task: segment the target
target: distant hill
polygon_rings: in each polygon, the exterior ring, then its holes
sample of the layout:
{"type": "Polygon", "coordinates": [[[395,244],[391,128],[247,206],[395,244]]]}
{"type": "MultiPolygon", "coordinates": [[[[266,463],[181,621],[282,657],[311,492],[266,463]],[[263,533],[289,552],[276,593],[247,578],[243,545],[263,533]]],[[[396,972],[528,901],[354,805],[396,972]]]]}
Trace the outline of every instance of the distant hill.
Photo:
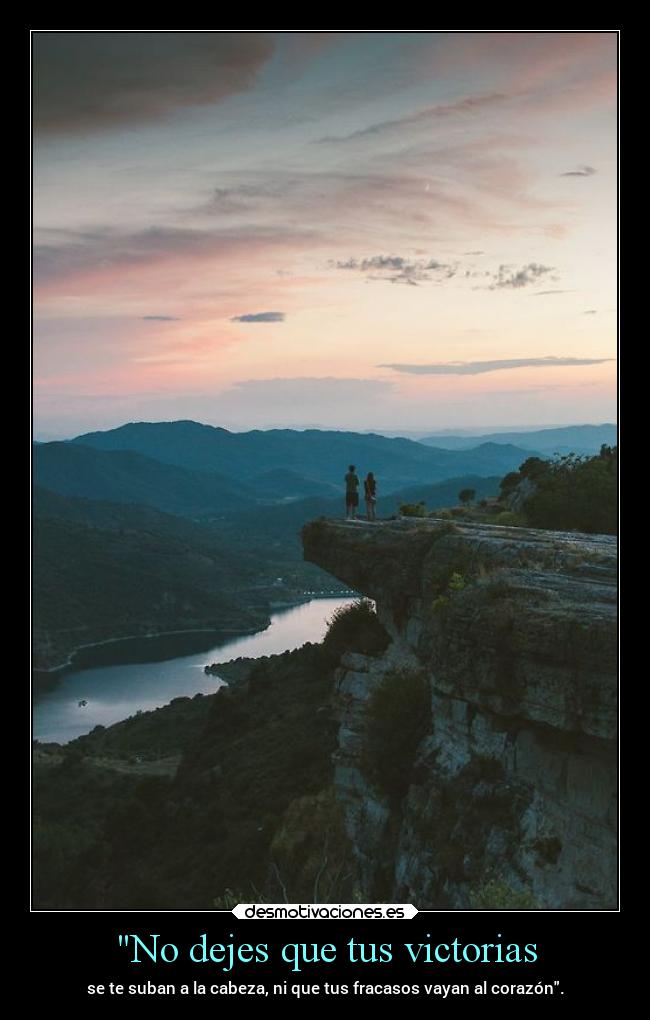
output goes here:
{"type": "MultiPolygon", "coordinates": [[[[212,541],[212,551],[228,551],[219,535],[218,525],[210,526],[142,504],[101,501],[83,497],[71,497],[37,486],[34,492],[34,511],[37,518],[55,518],[85,525],[92,528],[121,531],[132,530],[149,533],[158,537],[184,541],[189,546],[198,544],[204,552],[212,541]]],[[[241,569],[250,569],[252,564],[244,562],[241,569]]]]}
{"type": "Polygon", "coordinates": [[[598,452],[603,444],[614,446],[617,442],[617,425],[607,423],[600,425],[588,425],[570,426],[525,432],[511,432],[497,433],[475,436],[434,435],[419,439],[421,443],[428,446],[455,451],[468,450],[484,443],[507,445],[514,445],[527,451],[533,451],[546,454],[561,453],[593,454],[598,452]]]}
{"type": "Polygon", "coordinates": [[[125,503],[145,504],[170,513],[192,516],[218,513],[225,509],[241,505],[242,501],[252,498],[243,484],[217,475],[166,464],[133,451],[108,451],[67,442],[42,443],[34,447],[34,472],[36,484],[64,495],[125,503]]]}
{"type": "Polygon", "coordinates": [[[69,497],[37,487],[34,493],[34,594],[35,612],[34,663],[38,670],[60,665],[79,644],[151,632],[209,627],[216,629],[262,627],[275,603],[290,602],[308,591],[331,589],[332,577],[304,560],[297,530],[311,517],[309,507],[339,509],[340,501],[305,500],[274,507],[250,503],[199,522],[142,505],[69,497]],[[267,526],[267,515],[278,510],[283,523],[274,531],[267,526]],[[292,507],[300,507],[294,519],[292,507]]]}
{"type": "Polygon", "coordinates": [[[236,481],[252,482],[261,474],[279,469],[339,487],[349,464],[354,462],[360,475],[371,469],[380,480],[384,493],[417,484],[430,484],[466,474],[474,474],[484,477],[516,470],[529,453],[510,444],[472,444],[476,448],[459,451],[431,448],[419,442],[370,434],[316,430],[276,430],[236,433],[190,421],[155,423],[132,423],[110,431],[90,433],[76,438],[69,445],[82,445],[106,451],[133,451],[168,464],[197,471],[214,472],[236,481]]]}
{"type": "Polygon", "coordinates": [[[302,499],[315,496],[321,496],[325,498],[331,498],[343,493],[344,487],[342,483],[338,486],[331,483],[309,478],[287,469],[278,468],[260,474],[250,479],[247,484],[252,493],[259,500],[267,499],[281,501],[291,499],[302,499]]]}
{"type": "Polygon", "coordinates": [[[74,500],[37,489],[35,504],[34,541],[35,667],[44,669],[62,663],[74,648],[85,643],[141,633],[200,628],[246,628],[262,626],[267,617],[265,596],[261,590],[251,602],[250,589],[258,588],[268,573],[252,555],[233,550],[215,531],[178,517],[162,514],[148,507],[103,504],[88,500],[74,500]]]}

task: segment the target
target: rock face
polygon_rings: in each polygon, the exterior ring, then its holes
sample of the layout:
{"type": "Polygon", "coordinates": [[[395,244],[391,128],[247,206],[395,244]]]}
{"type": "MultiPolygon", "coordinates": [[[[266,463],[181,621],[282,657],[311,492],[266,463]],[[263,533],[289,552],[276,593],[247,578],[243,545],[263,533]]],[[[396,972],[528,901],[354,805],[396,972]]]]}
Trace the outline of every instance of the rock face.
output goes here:
{"type": "Polygon", "coordinates": [[[517,904],[551,908],[603,909],[616,907],[617,721],[616,538],[413,519],[368,524],[319,519],[303,529],[304,557],[376,601],[378,614],[393,641],[381,658],[345,655],[336,676],[340,723],[335,783],[357,859],[364,895],[416,904],[422,908],[511,905],[505,899],[519,896],[517,904]],[[375,690],[406,669],[425,673],[431,695],[431,722],[409,769],[406,794],[397,801],[372,785],[367,768],[369,715],[375,690]]]}

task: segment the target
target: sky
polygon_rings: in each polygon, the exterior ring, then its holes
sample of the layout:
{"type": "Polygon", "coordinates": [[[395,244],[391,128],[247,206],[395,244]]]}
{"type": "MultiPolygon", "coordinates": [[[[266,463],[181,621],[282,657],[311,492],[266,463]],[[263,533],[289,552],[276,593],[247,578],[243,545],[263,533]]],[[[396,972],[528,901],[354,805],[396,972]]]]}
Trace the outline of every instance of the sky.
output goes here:
{"type": "Polygon", "coordinates": [[[233,429],[284,427],[404,431],[551,425],[616,419],[617,138],[617,34],[610,32],[293,33],[40,32],[33,33],[34,371],[34,437],[60,438],[135,421],[192,419],[233,429]]]}

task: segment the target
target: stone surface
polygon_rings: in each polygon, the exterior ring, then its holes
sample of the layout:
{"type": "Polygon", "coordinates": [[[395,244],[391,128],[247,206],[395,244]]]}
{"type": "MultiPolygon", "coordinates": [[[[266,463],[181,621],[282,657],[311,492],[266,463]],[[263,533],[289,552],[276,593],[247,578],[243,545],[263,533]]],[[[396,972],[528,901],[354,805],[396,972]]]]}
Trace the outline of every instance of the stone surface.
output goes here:
{"type": "Polygon", "coordinates": [[[336,786],[359,865],[363,891],[367,896],[415,903],[422,908],[469,907],[486,883],[495,879],[511,891],[529,890],[540,908],[609,908],[616,906],[617,546],[615,537],[421,520],[400,520],[367,525],[319,519],[303,530],[305,557],[377,602],[377,613],[394,640],[381,658],[346,655],[337,674],[337,701],[340,720],[339,747],[336,756],[336,786]],[[404,799],[392,803],[372,785],[366,774],[368,705],[376,688],[391,671],[407,668],[425,672],[431,695],[431,727],[420,743],[404,799]]]}

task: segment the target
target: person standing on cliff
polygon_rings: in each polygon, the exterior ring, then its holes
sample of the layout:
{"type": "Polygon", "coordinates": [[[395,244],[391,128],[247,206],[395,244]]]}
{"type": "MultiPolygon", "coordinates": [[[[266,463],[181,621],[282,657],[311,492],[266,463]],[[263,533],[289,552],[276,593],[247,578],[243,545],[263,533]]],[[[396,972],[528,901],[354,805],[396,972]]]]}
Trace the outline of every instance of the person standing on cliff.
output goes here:
{"type": "Polygon", "coordinates": [[[350,465],[344,480],[346,484],[346,518],[350,518],[356,521],[356,516],[359,499],[358,495],[359,479],[356,473],[356,469],[354,465],[350,465]]]}
{"type": "Polygon", "coordinates": [[[375,521],[376,487],[376,481],[373,472],[368,472],[366,479],[364,481],[364,488],[366,508],[366,516],[368,521],[375,521]]]}

